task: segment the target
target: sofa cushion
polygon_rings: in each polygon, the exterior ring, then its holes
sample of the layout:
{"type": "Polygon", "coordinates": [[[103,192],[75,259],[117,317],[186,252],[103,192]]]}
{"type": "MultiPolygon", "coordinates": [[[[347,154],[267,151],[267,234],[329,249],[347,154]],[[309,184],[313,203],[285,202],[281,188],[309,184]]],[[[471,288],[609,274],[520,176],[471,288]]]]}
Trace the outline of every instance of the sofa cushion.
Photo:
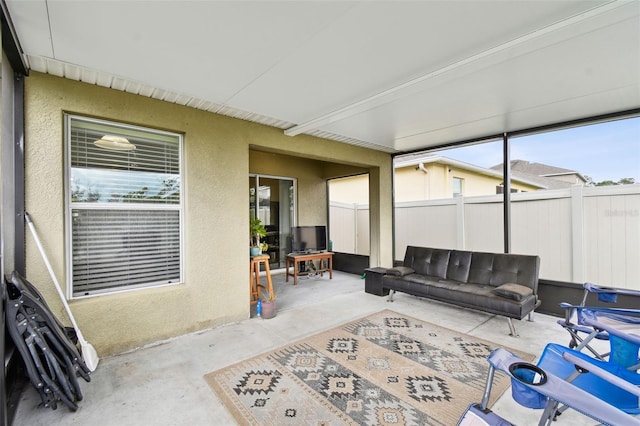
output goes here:
{"type": "Polygon", "coordinates": [[[439,277],[430,276],[418,274],[410,274],[403,277],[397,277],[397,279],[405,280],[422,284],[426,284],[427,287],[432,285],[438,281],[441,278],[439,277]]]}
{"type": "Polygon", "coordinates": [[[470,267],[469,276],[466,282],[477,284],[486,285],[490,284],[493,273],[494,253],[473,252],[470,267]]]}
{"type": "Polygon", "coordinates": [[[455,250],[450,253],[446,277],[449,280],[463,282],[467,282],[469,275],[472,253],[468,251],[455,251],[455,250]]]}
{"type": "Polygon", "coordinates": [[[389,269],[386,272],[387,274],[401,277],[406,275],[415,273],[414,269],[409,267],[403,266],[397,266],[397,267],[389,269]]]}
{"type": "Polygon", "coordinates": [[[411,267],[413,264],[413,260],[415,256],[415,252],[418,248],[419,247],[411,246],[407,246],[405,253],[405,256],[403,261],[403,265],[411,267]]]}
{"type": "Polygon", "coordinates": [[[495,254],[493,264],[493,272],[490,281],[490,285],[498,286],[507,283],[516,283],[537,289],[539,263],[539,259],[535,256],[508,254],[495,254]]]}
{"type": "Polygon", "coordinates": [[[489,285],[496,287],[506,283],[517,283],[532,288],[536,293],[538,282],[539,258],[536,256],[496,253],[473,252],[471,262],[469,275],[467,282],[476,284],[489,285]]]}
{"type": "Polygon", "coordinates": [[[428,292],[431,287],[429,284],[428,278],[424,276],[416,274],[410,274],[403,277],[388,275],[383,275],[383,288],[387,288],[422,297],[428,297],[428,292]]]}
{"type": "Polygon", "coordinates": [[[410,259],[411,263],[407,263],[407,256],[405,256],[405,261],[404,265],[413,268],[417,274],[437,277],[442,278],[446,278],[447,267],[449,259],[450,250],[419,247],[413,247],[410,259]]]}
{"type": "Polygon", "coordinates": [[[514,283],[506,283],[497,287],[492,290],[493,293],[500,296],[518,301],[522,301],[533,294],[533,290],[529,287],[514,283]]]}

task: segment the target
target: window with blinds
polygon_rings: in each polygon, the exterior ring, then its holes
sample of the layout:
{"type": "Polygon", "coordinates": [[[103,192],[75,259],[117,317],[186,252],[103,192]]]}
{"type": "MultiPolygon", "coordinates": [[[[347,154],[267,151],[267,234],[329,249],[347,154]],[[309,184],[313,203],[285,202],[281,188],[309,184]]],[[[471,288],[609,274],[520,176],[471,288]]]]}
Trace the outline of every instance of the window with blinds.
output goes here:
{"type": "Polygon", "coordinates": [[[72,298],[138,288],[182,282],[182,266],[181,135],[133,126],[125,125],[71,115],[66,115],[67,153],[67,241],[70,263],[72,298]]]}

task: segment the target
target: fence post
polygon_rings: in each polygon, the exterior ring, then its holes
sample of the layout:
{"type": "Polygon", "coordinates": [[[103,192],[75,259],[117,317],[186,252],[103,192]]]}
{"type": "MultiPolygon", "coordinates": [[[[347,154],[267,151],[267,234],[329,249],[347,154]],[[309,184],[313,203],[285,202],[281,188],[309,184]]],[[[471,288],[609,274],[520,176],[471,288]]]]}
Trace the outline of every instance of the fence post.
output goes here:
{"type": "Polygon", "coordinates": [[[572,261],[572,269],[571,273],[573,282],[580,283],[584,282],[584,233],[583,224],[584,220],[583,205],[583,187],[579,185],[575,185],[571,187],[571,218],[572,228],[571,232],[572,240],[572,251],[571,255],[572,261]]]}
{"type": "Polygon", "coordinates": [[[358,205],[357,203],[353,203],[353,207],[354,227],[354,254],[359,254],[358,249],[358,205]]]}
{"type": "Polygon", "coordinates": [[[457,223],[456,228],[457,232],[456,239],[456,243],[459,250],[465,250],[465,216],[464,211],[465,207],[464,202],[464,197],[456,197],[456,218],[457,223]]]}

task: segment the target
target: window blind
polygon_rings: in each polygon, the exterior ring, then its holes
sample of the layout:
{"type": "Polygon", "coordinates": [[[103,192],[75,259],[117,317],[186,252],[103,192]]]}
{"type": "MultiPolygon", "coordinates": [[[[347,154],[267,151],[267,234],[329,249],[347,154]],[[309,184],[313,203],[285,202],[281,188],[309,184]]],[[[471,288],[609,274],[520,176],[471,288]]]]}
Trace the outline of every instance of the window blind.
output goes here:
{"type": "Polygon", "coordinates": [[[105,122],[74,117],[69,119],[69,176],[68,193],[70,225],[71,286],[75,297],[164,284],[181,282],[181,225],[180,136],[128,126],[120,126],[105,122]],[[99,147],[92,143],[106,134],[125,137],[137,148],[131,151],[115,151],[99,147]]]}
{"type": "Polygon", "coordinates": [[[89,129],[71,128],[71,188],[72,202],[144,202],[158,204],[176,204],[180,203],[179,184],[179,144],[177,140],[172,143],[157,140],[127,137],[137,148],[132,151],[113,151],[95,146],[92,142],[101,138],[104,134],[89,129]]]}
{"type": "Polygon", "coordinates": [[[109,290],[180,282],[180,222],[179,211],[138,210],[74,210],[72,211],[73,267],[73,287],[75,296],[99,293],[109,290]]]}

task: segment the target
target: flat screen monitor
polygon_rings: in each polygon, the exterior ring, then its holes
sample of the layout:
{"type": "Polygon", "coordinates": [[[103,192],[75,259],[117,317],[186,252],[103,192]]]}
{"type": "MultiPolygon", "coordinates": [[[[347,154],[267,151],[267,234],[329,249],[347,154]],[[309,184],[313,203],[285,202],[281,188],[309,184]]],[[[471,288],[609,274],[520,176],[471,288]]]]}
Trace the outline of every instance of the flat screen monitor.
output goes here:
{"type": "Polygon", "coordinates": [[[292,251],[300,253],[303,252],[310,252],[325,251],[327,247],[326,226],[297,226],[292,228],[292,251]]]}

